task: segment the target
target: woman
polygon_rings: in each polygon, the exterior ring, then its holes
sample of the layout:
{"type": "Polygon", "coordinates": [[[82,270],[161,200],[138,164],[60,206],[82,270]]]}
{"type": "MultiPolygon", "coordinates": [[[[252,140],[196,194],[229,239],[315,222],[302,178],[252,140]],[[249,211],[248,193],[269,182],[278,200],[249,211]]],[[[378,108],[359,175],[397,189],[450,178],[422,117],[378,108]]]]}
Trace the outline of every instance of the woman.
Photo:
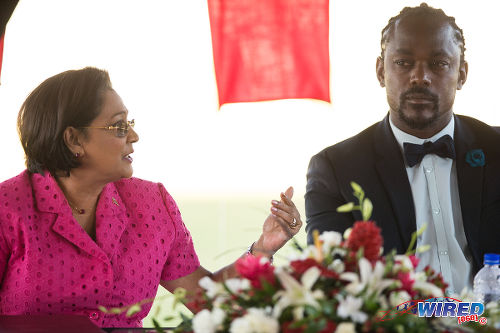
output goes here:
{"type": "MultiPolygon", "coordinates": [[[[212,274],[200,265],[189,232],[183,223],[177,206],[162,184],[131,178],[133,145],[139,138],[133,129],[134,121],[127,120],[128,112],[119,96],[112,88],[107,72],[94,68],[62,72],[46,80],[31,93],[21,108],[18,118],[18,129],[26,157],[27,169],[19,175],[0,184],[0,314],[70,313],[87,315],[100,327],[139,327],[151,306],[132,316],[105,314],[97,310],[99,305],[109,308],[132,304],[155,295],[159,284],[172,291],[179,287],[192,291],[191,296],[196,298],[199,279],[205,276],[218,280],[237,276],[233,263],[212,274]]],[[[273,201],[270,216],[265,220],[262,235],[249,249],[248,254],[270,257],[298,232],[302,224],[299,214],[291,200],[292,192],[291,188],[277,201],[273,201]]]]}

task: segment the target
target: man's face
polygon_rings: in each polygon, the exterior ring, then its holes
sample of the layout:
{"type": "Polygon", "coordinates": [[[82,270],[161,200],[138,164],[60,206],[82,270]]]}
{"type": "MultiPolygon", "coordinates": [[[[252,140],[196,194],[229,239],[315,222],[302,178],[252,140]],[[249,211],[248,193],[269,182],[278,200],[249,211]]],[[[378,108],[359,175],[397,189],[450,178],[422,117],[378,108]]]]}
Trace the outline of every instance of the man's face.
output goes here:
{"type": "Polygon", "coordinates": [[[454,37],[454,29],[446,22],[420,16],[402,18],[395,25],[387,43],[384,58],[377,61],[377,75],[381,85],[386,87],[387,98],[390,109],[391,119],[397,127],[408,133],[421,137],[434,135],[448,123],[452,115],[452,111],[456,90],[461,88],[466,79],[467,71],[467,64],[460,64],[461,49],[454,37]]]}

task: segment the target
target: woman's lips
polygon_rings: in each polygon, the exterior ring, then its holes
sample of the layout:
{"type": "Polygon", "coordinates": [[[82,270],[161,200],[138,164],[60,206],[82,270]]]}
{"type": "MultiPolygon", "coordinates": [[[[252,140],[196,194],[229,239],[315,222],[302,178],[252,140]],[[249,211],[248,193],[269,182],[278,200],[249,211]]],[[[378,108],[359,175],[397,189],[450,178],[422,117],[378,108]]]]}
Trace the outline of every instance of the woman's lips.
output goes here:
{"type": "Polygon", "coordinates": [[[133,158],[129,155],[127,155],[122,158],[124,159],[130,163],[134,162],[133,161],[133,158]]]}

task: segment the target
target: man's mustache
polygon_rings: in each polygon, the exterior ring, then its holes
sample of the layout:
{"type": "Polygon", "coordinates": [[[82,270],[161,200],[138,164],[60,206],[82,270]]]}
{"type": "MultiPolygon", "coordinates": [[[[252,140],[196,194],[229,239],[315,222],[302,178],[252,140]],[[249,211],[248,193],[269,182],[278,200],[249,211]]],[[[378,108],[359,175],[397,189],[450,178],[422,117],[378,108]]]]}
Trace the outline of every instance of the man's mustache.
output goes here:
{"type": "Polygon", "coordinates": [[[401,96],[401,101],[407,100],[408,99],[418,97],[416,98],[427,99],[432,101],[436,103],[437,103],[439,99],[437,95],[433,93],[429,90],[425,88],[419,87],[413,87],[415,88],[411,88],[404,92],[401,96]]]}

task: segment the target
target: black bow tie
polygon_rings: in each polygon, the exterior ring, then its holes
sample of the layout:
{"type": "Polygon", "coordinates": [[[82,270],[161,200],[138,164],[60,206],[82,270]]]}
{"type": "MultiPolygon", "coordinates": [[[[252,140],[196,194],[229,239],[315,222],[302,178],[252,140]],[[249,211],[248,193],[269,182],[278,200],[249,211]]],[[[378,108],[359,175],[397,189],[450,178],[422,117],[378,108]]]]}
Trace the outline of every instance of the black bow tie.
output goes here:
{"type": "Polygon", "coordinates": [[[435,154],[441,157],[455,159],[456,156],[455,151],[453,139],[448,135],[445,135],[440,138],[434,142],[426,142],[420,145],[406,142],[403,144],[405,157],[409,167],[412,167],[420,162],[426,154],[435,154]]]}

